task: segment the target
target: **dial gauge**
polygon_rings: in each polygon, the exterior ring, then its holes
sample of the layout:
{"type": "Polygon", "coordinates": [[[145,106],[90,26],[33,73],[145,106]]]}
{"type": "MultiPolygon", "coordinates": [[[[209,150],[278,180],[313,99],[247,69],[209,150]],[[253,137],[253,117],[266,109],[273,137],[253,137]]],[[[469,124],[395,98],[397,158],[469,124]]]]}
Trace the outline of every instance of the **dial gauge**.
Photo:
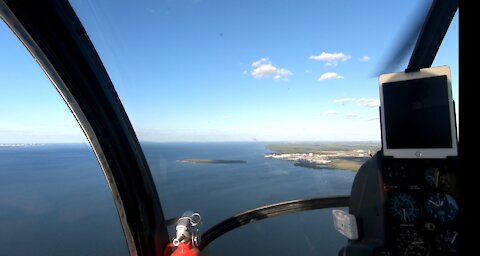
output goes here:
{"type": "Polygon", "coordinates": [[[393,217],[402,222],[412,222],[418,219],[420,215],[420,210],[414,198],[408,194],[404,193],[398,193],[391,197],[389,204],[390,211],[393,217]]]}
{"type": "Polygon", "coordinates": [[[439,186],[440,180],[440,173],[439,169],[435,168],[430,168],[426,170],[424,176],[426,181],[428,185],[435,188],[439,186]]]}
{"type": "Polygon", "coordinates": [[[455,200],[451,195],[443,193],[435,193],[427,198],[425,205],[427,211],[429,215],[441,222],[444,223],[448,222],[456,218],[458,214],[458,206],[455,200]]]}
{"type": "Polygon", "coordinates": [[[443,255],[447,256],[452,255],[458,255],[459,245],[459,233],[455,231],[450,230],[446,230],[446,231],[436,235],[434,239],[434,248],[436,252],[438,252],[439,255],[443,255]]]}
{"type": "Polygon", "coordinates": [[[430,254],[430,245],[418,231],[409,229],[406,229],[399,232],[396,237],[396,241],[398,253],[398,255],[409,256],[425,256],[430,254]]]}

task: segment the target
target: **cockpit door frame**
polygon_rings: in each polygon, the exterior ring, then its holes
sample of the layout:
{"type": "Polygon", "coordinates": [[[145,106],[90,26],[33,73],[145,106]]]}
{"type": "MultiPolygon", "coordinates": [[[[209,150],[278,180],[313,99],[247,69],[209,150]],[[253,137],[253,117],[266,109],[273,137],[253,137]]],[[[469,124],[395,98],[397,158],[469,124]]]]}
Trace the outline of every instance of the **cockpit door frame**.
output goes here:
{"type": "Polygon", "coordinates": [[[134,130],[103,64],[80,21],[68,1],[60,0],[31,1],[27,0],[0,0],[0,16],[27,48],[40,65],[61,95],[82,128],[100,164],[113,196],[125,235],[130,255],[162,255],[169,238],[159,197],[148,165],[134,130]]]}

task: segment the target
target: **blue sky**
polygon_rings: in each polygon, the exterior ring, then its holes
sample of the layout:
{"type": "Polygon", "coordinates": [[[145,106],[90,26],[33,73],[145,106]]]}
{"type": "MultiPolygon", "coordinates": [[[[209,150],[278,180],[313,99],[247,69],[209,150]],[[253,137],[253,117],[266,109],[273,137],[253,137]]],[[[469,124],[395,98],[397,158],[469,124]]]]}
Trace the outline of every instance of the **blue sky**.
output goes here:
{"type": "MultiPolygon", "coordinates": [[[[71,1],[104,63],[140,139],[144,141],[246,141],[365,140],[380,140],[380,127],[378,119],[378,79],[373,75],[394,47],[419,7],[418,0],[402,1],[295,1],[291,0],[263,1],[166,0],[160,1],[114,1],[76,1],[71,1]]],[[[65,104],[36,63],[5,25],[0,24],[0,143],[29,142],[68,142],[85,141],[80,129],[65,104]]],[[[458,20],[456,16],[433,65],[450,65],[452,70],[454,99],[458,99],[458,20]]],[[[399,71],[407,66],[405,61],[399,67],[399,71]]]]}

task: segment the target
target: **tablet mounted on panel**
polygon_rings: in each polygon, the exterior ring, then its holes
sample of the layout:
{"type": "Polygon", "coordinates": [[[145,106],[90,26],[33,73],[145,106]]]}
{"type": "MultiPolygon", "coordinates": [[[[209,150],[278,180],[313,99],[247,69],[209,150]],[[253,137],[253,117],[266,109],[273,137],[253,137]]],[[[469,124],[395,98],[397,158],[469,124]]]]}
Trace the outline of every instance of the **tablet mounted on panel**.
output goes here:
{"type": "Polygon", "coordinates": [[[384,74],[379,77],[380,91],[381,113],[382,146],[384,155],[396,158],[424,159],[431,158],[445,158],[451,156],[457,156],[457,140],[456,125],[451,88],[451,73],[448,65],[439,67],[425,68],[415,72],[404,72],[384,74]]]}

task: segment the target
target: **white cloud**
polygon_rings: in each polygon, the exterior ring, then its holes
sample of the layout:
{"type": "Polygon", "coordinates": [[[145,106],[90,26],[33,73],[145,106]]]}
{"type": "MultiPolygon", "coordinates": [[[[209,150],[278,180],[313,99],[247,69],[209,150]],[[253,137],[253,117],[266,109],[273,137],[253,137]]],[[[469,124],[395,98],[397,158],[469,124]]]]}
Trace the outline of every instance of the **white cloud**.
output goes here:
{"type": "Polygon", "coordinates": [[[372,108],[381,106],[380,105],[380,100],[371,98],[343,98],[339,99],[335,99],[334,102],[335,103],[340,103],[344,104],[346,103],[357,102],[359,106],[372,108]]]}
{"type": "Polygon", "coordinates": [[[259,60],[252,63],[252,67],[258,67],[265,63],[266,63],[270,62],[268,58],[263,58],[259,60]]]}
{"type": "Polygon", "coordinates": [[[337,74],[337,73],[332,72],[329,72],[322,74],[319,78],[318,80],[321,81],[325,80],[338,79],[343,79],[344,77],[337,74]]]}
{"type": "Polygon", "coordinates": [[[305,70],[305,73],[311,73],[311,70],[305,70]]]}
{"type": "Polygon", "coordinates": [[[315,56],[310,56],[309,59],[320,61],[324,61],[327,66],[335,66],[337,65],[339,61],[344,62],[351,58],[352,57],[341,52],[329,53],[323,52],[319,55],[315,56]]]}
{"type": "Polygon", "coordinates": [[[273,65],[271,61],[267,58],[263,58],[259,60],[252,63],[252,66],[254,69],[250,74],[255,78],[272,77],[276,80],[283,80],[288,81],[288,77],[294,74],[290,70],[283,68],[278,68],[273,65]]]}
{"type": "Polygon", "coordinates": [[[293,74],[291,71],[283,68],[279,68],[281,69],[277,69],[276,74],[277,72],[277,75],[281,77],[285,77],[285,78],[293,74]]]}
{"type": "Polygon", "coordinates": [[[348,103],[356,101],[356,99],[354,98],[342,98],[340,99],[336,99],[335,98],[334,103],[340,103],[345,104],[343,103],[348,103]]]}
{"type": "Polygon", "coordinates": [[[372,59],[370,57],[365,55],[366,56],[362,56],[359,60],[359,61],[364,62],[370,61],[372,59]]]}
{"type": "Polygon", "coordinates": [[[354,118],[359,117],[359,115],[355,113],[351,112],[345,114],[346,118],[354,118]]]}
{"type": "Polygon", "coordinates": [[[373,108],[374,107],[379,107],[380,105],[380,100],[371,98],[361,98],[357,99],[357,101],[360,106],[373,108]]]}
{"type": "Polygon", "coordinates": [[[369,117],[368,121],[374,121],[379,120],[379,117],[377,116],[375,116],[370,118],[369,117]]]}
{"type": "Polygon", "coordinates": [[[329,110],[322,113],[324,115],[334,115],[338,114],[338,112],[333,110],[329,110]]]}
{"type": "Polygon", "coordinates": [[[271,63],[267,63],[260,65],[254,69],[251,73],[251,74],[253,77],[258,78],[266,76],[270,76],[275,74],[277,70],[276,66],[275,68],[271,63]]]}

